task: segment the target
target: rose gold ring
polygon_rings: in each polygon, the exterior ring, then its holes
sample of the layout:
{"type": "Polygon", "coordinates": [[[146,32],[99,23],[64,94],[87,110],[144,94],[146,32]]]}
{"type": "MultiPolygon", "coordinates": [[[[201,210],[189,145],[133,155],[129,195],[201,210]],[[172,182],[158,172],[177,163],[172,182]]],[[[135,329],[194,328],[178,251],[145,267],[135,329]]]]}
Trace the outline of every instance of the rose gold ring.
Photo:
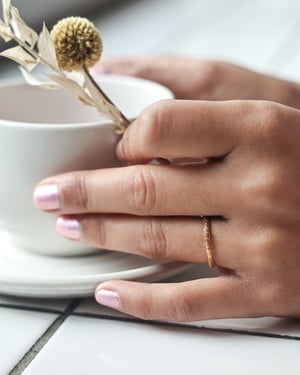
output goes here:
{"type": "Polygon", "coordinates": [[[208,265],[211,269],[212,268],[215,266],[215,262],[213,254],[212,238],[211,233],[210,223],[209,218],[205,217],[203,217],[203,226],[205,245],[207,255],[208,265]]]}

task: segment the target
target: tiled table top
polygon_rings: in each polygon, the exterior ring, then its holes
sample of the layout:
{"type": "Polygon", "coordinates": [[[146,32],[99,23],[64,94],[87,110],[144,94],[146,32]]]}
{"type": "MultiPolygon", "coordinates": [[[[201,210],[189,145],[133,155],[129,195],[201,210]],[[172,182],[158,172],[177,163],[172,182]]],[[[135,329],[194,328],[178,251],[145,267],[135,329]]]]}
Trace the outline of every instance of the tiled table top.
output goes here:
{"type": "MultiPolygon", "coordinates": [[[[232,319],[196,322],[188,324],[146,323],[99,306],[91,299],[59,300],[40,300],[0,296],[0,375],[15,374],[37,375],[58,374],[178,374],[184,372],[188,374],[300,374],[299,356],[300,350],[300,320],[272,318],[244,319],[232,319]]],[[[118,7],[114,6],[103,11],[94,19],[101,31],[105,44],[104,56],[138,55],[168,53],[176,53],[213,58],[225,58],[265,72],[275,73],[287,78],[300,79],[300,53],[299,49],[300,19],[300,0],[254,0],[250,1],[236,0],[133,0],[120,2],[118,7]]],[[[207,272],[205,267],[195,266],[189,274],[181,275],[181,279],[204,276],[207,272]]],[[[16,70],[4,71],[0,72],[1,79],[14,76],[16,70]]]]}

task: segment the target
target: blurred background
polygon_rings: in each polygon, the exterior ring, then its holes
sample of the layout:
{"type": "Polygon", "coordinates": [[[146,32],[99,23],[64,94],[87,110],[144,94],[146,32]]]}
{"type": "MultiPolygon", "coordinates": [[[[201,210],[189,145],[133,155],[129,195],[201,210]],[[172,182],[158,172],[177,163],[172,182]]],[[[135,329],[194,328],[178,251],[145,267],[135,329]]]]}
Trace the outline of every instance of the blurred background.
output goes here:
{"type": "MultiPolygon", "coordinates": [[[[143,0],[12,0],[13,5],[17,6],[24,19],[38,31],[45,20],[49,28],[59,19],[64,16],[78,15],[87,16],[95,22],[101,33],[104,43],[104,52],[103,57],[122,56],[138,56],[164,54],[179,54],[214,59],[223,59],[241,64],[250,68],[292,79],[300,80],[300,55],[298,38],[300,34],[300,0],[143,0]]],[[[0,72],[0,80],[17,74],[17,68],[11,63],[4,63],[1,57],[0,72]]],[[[5,45],[1,42],[0,49],[4,49],[5,45]]]]}

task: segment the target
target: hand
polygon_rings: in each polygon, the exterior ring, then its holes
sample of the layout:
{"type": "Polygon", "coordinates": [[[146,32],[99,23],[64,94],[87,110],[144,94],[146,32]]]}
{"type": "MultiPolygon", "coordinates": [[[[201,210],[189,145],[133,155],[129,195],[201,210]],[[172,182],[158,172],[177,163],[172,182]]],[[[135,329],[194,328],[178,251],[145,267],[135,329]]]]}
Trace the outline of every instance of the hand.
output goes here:
{"type": "Polygon", "coordinates": [[[92,69],[94,74],[108,73],[130,75],[151,80],[156,81],[170,88],[174,93],[176,98],[183,99],[220,100],[243,99],[268,100],[273,101],[295,107],[300,109],[300,85],[295,83],[258,73],[234,64],[220,61],[211,61],[199,59],[174,56],[162,56],[160,57],[154,57],[134,59],[113,59],[103,60],[92,69]]]}
{"type": "Polygon", "coordinates": [[[300,146],[300,111],[274,103],[254,101],[203,102],[173,100],[156,103],[147,109],[127,130],[118,147],[118,154],[123,161],[145,163],[156,158],[210,158],[208,164],[187,166],[139,164],[115,169],[73,172],[48,178],[37,187],[33,198],[37,206],[59,215],[56,229],[64,236],[102,248],[113,249],[157,259],[172,259],[198,263],[207,263],[201,215],[210,217],[214,258],[220,272],[220,276],[175,284],[152,284],[115,280],[104,282],[97,288],[96,297],[99,302],[144,319],[186,321],[230,317],[252,317],[269,315],[286,316],[300,316],[300,146]],[[57,194],[47,195],[47,185],[57,185],[57,194]]]}

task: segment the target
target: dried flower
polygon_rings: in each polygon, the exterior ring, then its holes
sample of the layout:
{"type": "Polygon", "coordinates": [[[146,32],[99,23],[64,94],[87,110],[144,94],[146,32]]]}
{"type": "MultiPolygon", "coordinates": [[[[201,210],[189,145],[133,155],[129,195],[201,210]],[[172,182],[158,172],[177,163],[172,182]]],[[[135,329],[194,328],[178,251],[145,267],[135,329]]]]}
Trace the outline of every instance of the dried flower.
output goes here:
{"type": "Polygon", "coordinates": [[[2,0],[3,19],[0,18],[0,36],[6,42],[15,41],[18,45],[1,52],[0,56],[8,58],[18,63],[24,78],[29,84],[46,88],[63,88],[74,95],[84,104],[96,107],[99,114],[113,121],[118,126],[118,131],[121,135],[130,122],[102,90],[89,73],[88,68],[94,65],[101,58],[102,48],[102,40],[95,26],[85,18],[71,17],[60,21],[54,28],[51,36],[45,24],[39,35],[22,19],[17,8],[13,7],[10,0],[2,0]],[[31,71],[40,64],[50,69],[53,73],[46,72],[45,74],[50,80],[42,81],[31,75],[31,71]],[[64,73],[76,70],[76,74],[64,73]]]}
{"type": "Polygon", "coordinates": [[[51,37],[54,43],[57,58],[60,68],[66,71],[77,71],[82,69],[83,67],[90,68],[100,59],[103,47],[102,41],[99,33],[94,24],[86,18],[78,17],[68,17],[58,22],[53,28],[51,32],[51,37]]]}

